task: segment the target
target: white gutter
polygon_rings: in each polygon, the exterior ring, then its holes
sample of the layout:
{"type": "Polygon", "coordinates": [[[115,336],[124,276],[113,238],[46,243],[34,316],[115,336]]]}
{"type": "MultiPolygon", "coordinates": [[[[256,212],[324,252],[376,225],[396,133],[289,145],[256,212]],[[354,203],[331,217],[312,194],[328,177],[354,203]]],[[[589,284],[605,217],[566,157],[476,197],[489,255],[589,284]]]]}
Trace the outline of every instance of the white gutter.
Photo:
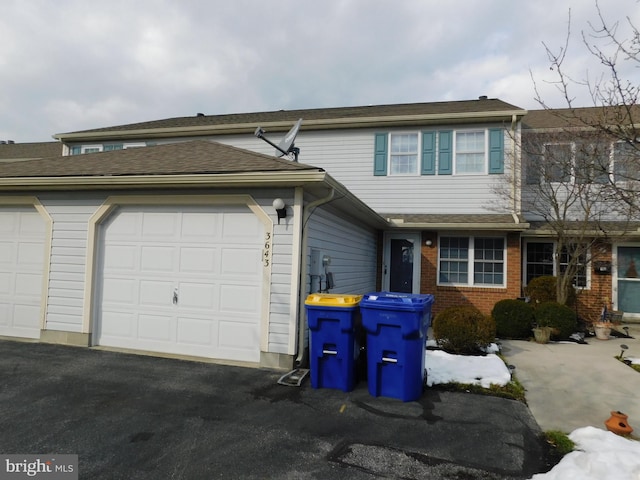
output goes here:
{"type": "Polygon", "coordinates": [[[0,189],[5,190],[16,189],[25,190],[43,189],[41,188],[71,190],[89,187],[96,188],[141,187],[173,187],[196,186],[263,186],[267,184],[281,186],[296,186],[302,183],[321,183],[325,180],[326,172],[318,170],[305,171],[244,173],[221,174],[143,175],[126,175],[43,177],[8,177],[0,178],[0,189]]]}

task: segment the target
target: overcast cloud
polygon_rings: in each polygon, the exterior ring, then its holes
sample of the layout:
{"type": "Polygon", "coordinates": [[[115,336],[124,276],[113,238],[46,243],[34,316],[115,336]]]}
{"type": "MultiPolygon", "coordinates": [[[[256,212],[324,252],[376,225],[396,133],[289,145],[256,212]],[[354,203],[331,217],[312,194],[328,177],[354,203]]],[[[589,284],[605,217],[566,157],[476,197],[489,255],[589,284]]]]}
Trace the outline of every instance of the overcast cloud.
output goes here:
{"type": "MultiPolygon", "coordinates": [[[[588,21],[597,21],[595,0],[190,0],[2,0],[0,18],[0,137],[20,142],[47,141],[57,133],[202,113],[217,114],[287,109],[473,99],[485,94],[524,108],[540,108],[534,100],[532,74],[549,104],[560,108],[564,104],[545,81],[553,78],[542,42],[554,48],[564,45],[570,8],[573,34],[569,54],[571,73],[580,80],[599,71],[581,43],[580,30],[588,30],[588,21]]],[[[640,26],[640,3],[636,0],[599,0],[605,19],[614,22],[629,17],[640,26]]],[[[635,66],[624,64],[626,77],[638,85],[640,73],[635,66]]],[[[577,103],[590,106],[588,96],[580,94],[577,103]]]]}

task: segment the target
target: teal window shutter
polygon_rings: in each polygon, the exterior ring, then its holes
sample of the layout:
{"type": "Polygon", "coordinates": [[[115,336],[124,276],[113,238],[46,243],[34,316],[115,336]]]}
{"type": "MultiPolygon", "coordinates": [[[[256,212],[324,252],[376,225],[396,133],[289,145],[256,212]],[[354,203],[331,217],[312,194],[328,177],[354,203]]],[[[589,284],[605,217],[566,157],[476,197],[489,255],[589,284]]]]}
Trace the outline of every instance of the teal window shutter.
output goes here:
{"type": "Polygon", "coordinates": [[[438,148],[438,174],[443,175],[452,175],[452,143],[453,131],[440,131],[438,134],[438,139],[439,143],[438,148]]]}
{"type": "Polygon", "coordinates": [[[489,174],[500,174],[504,173],[504,129],[489,129],[489,174]]]}
{"type": "Polygon", "coordinates": [[[388,133],[376,133],[375,136],[374,171],[374,176],[383,176],[387,175],[388,142],[388,133]]]}
{"type": "Polygon", "coordinates": [[[436,151],[435,132],[422,132],[422,154],[421,175],[434,175],[436,172],[435,158],[436,160],[436,151]]]}

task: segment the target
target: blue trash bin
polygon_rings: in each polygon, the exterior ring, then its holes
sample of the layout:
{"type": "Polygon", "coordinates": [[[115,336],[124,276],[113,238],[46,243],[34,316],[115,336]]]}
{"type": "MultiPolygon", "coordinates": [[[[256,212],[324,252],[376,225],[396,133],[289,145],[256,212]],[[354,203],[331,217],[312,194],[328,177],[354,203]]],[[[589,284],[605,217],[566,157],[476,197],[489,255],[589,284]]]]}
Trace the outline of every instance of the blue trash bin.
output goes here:
{"type": "Polygon", "coordinates": [[[371,395],[376,397],[380,396],[396,398],[406,402],[419,399],[422,394],[425,368],[425,355],[427,334],[431,321],[431,308],[434,298],[431,294],[412,294],[389,292],[377,292],[365,295],[360,303],[363,327],[366,332],[368,388],[371,395]]]}
{"type": "Polygon", "coordinates": [[[313,388],[330,388],[339,389],[347,392],[352,390],[355,386],[356,361],[360,352],[357,343],[356,331],[359,323],[359,305],[362,295],[343,295],[318,293],[309,295],[305,302],[310,333],[310,370],[311,384],[313,388]]]}

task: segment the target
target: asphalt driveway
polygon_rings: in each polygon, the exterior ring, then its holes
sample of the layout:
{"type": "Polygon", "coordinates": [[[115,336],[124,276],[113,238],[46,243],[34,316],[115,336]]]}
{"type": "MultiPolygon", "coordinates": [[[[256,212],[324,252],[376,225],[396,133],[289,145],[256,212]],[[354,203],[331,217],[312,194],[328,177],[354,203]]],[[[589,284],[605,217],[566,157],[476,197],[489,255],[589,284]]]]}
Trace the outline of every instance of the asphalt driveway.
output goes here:
{"type": "Polygon", "coordinates": [[[253,479],[413,478],[484,479],[526,478],[549,469],[547,450],[535,420],[525,405],[511,400],[429,389],[417,403],[370,397],[364,381],[352,392],[311,388],[307,380],[300,388],[277,385],[281,372],[141,356],[81,348],[0,340],[0,454],[79,454],[79,477],[90,479],[194,479],[234,478],[253,479]]]}

